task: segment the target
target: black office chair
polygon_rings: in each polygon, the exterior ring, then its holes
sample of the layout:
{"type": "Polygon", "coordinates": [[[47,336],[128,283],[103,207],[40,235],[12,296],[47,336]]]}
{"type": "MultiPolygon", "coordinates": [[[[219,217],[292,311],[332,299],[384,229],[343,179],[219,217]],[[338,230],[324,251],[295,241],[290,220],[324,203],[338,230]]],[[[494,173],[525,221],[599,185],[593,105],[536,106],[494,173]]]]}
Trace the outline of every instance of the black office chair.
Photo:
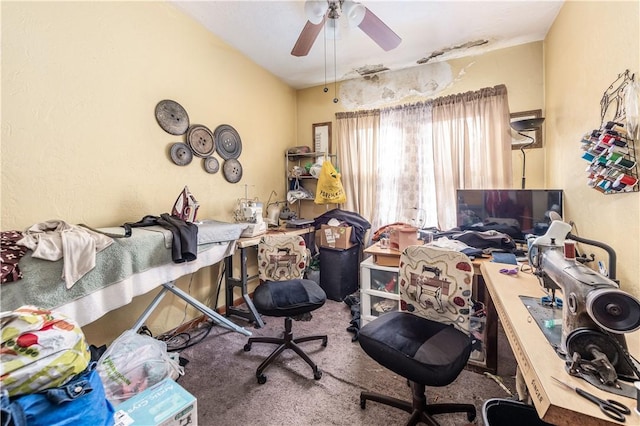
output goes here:
{"type": "Polygon", "coordinates": [[[370,392],[361,392],[360,405],[364,410],[367,399],[401,409],[411,414],[407,425],[414,425],[421,422],[431,425],[439,425],[432,415],[445,413],[466,412],[469,422],[476,418],[476,410],[473,404],[448,403],[427,404],[425,386],[445,386],[453,382],[464,368],[471,354],[472,340],[469,334],[469,312],[473,267],[467,256],[461,253],[425,245],[407,247],[400,257],[399,280],[401,299],[401,311],[394,311],[383,314],[361,328],[358,339],[363,350],[378,363],[407,379],[412,391],[412,403],[370,392]]]}
{"type": "Polygon", "coordinates": [[[327,335],[318,335],[294,338],[292,331],[292,319],[309,319],[312,311],[321,307],[326,302],[326,295],[323,289],[313,281],[302,278],[310,255],[303,238],[299,236],[275,236],[263,236],[258,246],[258,265],[259,277],[262,282],[255,290],[253,294],[253,302],[258,312],[263,315],[285,318],[285,329],[283,337],[252,337],[244,347],[244,351],[250,351],[253,343],[268,343],[279,345],[259,366],[256,371],[256,376],[259,384],[264,384],[267,379],[263,372],[285,349],[290,349],[297,353],[313,369],[314,379],[319,380],[322,376],[322,372],[306,353],[297,344],[314,340],[322,340],[322,346],[327,347],[327,335]]]}

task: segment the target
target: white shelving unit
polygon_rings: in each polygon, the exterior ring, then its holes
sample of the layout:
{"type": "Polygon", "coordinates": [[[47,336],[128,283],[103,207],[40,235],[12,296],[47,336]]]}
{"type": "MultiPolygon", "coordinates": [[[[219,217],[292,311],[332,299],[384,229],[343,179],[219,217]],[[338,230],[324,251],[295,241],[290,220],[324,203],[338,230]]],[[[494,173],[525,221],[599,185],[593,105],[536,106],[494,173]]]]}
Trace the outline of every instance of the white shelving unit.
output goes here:
{"type": "Polygon", "coordinates": [[[372,256],[363,261],[360,265],[361,299],[360,326],[364,326],[366,323],[387,312],[400,310],[400,298],[398,288],[398,267],[383,266],[375,264],[372,256]]]}
{"type": "MultiPolygon", "coordinates": [[[[296,166],[304,170],[306,163],[322,163],[325,158],[331,160],[334,166],[337,166],[337,155],[320,152],[312,152],[300,154],[293,154],[286,152],[285,155],[286,161],[285,176],[286,188],[285,195],[291,189],[292,185],[296,180],[306,189],[315,195],[317,179],[310,175],[304,174],[297,176],[293,174],[293,170],[296,166]]],[[[313,202],[315,197],[305,199],[301,199],[296,202],[296,212],[298,217],[300,218],[300,206],[301,202],[309,201],[313,202]]]]}

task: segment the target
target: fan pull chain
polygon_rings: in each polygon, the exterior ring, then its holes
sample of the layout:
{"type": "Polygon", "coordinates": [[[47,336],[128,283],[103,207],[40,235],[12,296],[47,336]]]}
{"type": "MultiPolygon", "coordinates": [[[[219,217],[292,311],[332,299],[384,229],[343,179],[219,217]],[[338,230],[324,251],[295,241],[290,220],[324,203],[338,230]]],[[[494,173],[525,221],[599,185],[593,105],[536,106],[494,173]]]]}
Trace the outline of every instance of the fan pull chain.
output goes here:
{"type": "Polygon", "coordinates": [[[326,22],[323,26],[324,57],[324,85],[323,92],[326,93],[328,92],[327,81],[327,53],[326,38],[327,40],[326,31],[326,22]]]}
{"type": "Polygon", "coordinates": [[[336,24],[333,29],[334,33],[333,41],[334,45],[334,96],[333,103],[338,103],[339,99],[337,97],[337,69],[336,38],[336,29],[337,21],[336,24]]]}

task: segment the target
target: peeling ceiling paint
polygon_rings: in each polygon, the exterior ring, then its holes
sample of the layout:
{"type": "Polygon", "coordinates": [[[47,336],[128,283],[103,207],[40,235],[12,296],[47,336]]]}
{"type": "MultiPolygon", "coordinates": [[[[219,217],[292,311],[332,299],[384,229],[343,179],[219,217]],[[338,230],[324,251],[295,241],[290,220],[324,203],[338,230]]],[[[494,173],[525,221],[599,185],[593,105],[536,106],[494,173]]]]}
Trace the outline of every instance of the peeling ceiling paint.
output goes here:
{"type": "Polygon", "coordinates": [[[357,78],[345,81],[340,85],[339,96],[342,107],[350,109],[362,109],[379,107],[385,105],[400,103],[412,97],[433,97],[448,87],[454,82],[453,72],[450,65],[446,62],[438,62],[400,70],[384,72],[362,78],[357,78]]]}

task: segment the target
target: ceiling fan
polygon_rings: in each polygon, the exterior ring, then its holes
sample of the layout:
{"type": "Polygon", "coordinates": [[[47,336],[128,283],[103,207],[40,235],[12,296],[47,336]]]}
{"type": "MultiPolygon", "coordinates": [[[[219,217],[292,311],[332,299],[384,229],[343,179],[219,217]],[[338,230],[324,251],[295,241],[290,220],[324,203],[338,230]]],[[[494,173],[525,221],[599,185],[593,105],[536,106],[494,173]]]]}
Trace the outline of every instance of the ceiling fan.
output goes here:
{"type": "Polygon", "coordinates": [[[344,14],[351,25],[357,26],[384,50],[388,51],[398,46],[402,39],[371,11],[363,5],[350,0],[305,0],[305,10],[308,20],[303,29],[291,52],[292,56],[306,56],[309,52],[315,41],[328,19],[336,20],[344,14]]]}

